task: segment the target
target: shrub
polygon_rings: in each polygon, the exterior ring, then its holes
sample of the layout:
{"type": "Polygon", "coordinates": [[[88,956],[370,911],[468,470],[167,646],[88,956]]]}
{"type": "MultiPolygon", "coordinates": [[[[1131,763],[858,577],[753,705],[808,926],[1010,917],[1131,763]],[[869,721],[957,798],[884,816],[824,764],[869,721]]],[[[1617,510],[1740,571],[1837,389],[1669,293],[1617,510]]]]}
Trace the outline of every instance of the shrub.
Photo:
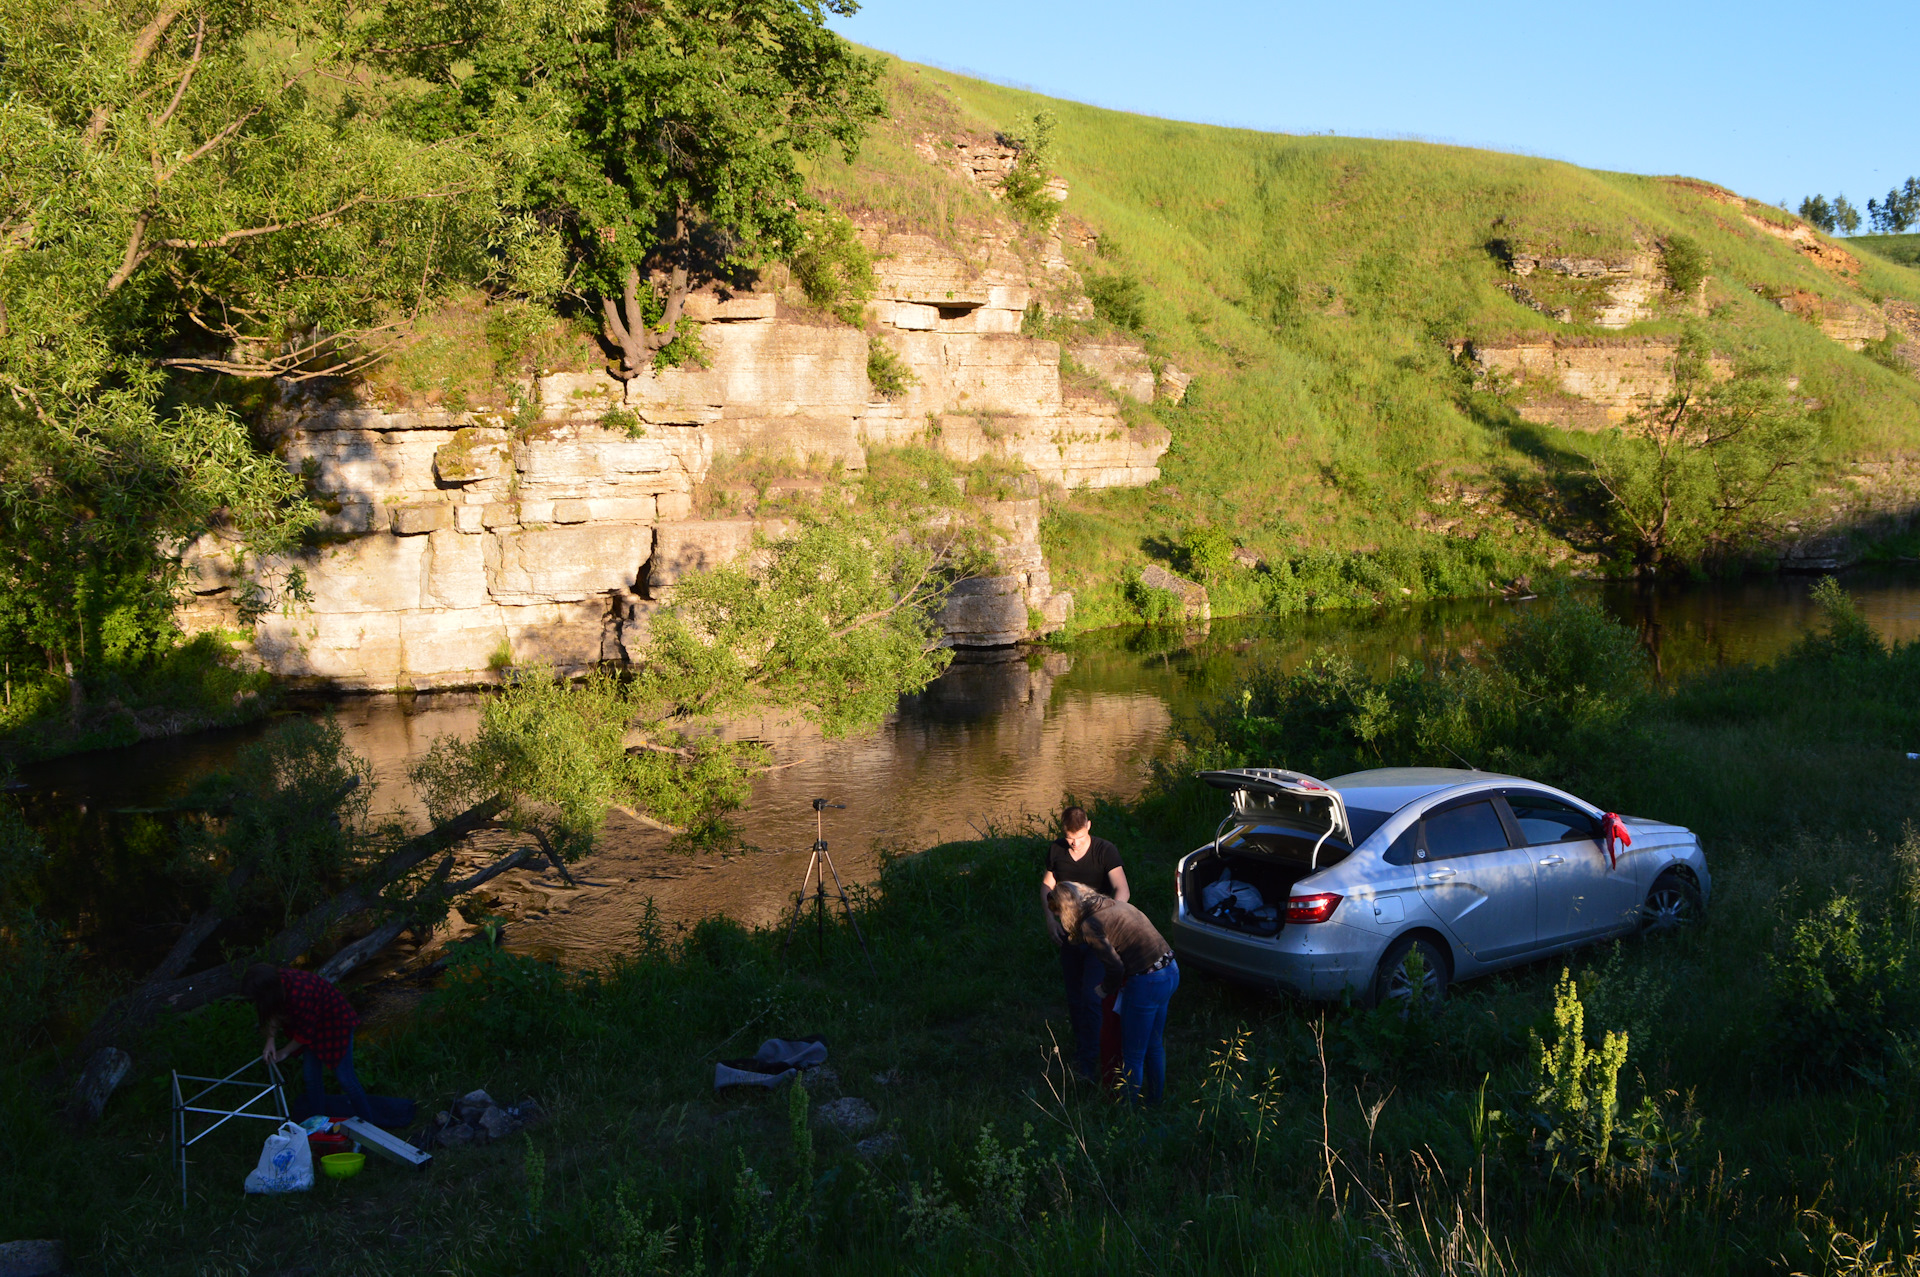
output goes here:
{"type": "Polygon", "coordinates": [[[1095,277],[1087,283],[1087,292],[1097,316],[1118,328],[1137,333],[1144,331],[1146,324],[1144,287],[1138,279],[1128,274],[1114,274],[1095,277]]]}
{"type": "Polygon", "coordinates": [[[1564,597],[1515,617],[1478,663],[1455,657],[1433,667],[1401,660],[1382,678],[1342,656],[1320,652],[1295,671],[1271,665],[1254,670],[1233,693],[1180,730],[1190,747],[1221,765],[1280,761],[1322,775],[1376,766],[1467,764],[1563,782],[1623,749],[1637,728],[1639,706],[1648,686],[1646,665],[1631,632],[1586,600],[1564,597]]]}
{"type": "Polygon", "coordinates": [[[915,384],[917,379],[903,359],[887,344],[879,338],[870,338],[867,362],[867,374],[874,391],[886,399],[897,399],[915,384]]]}
{"type": "Polygon", "coordinates": [[[870,254],[855,236],[852,225],[844,218],[825,211],[809,215],[804,221],[804,239],[789,261],[793,276],[813,305],[834,315],[854,327],[862,322],[862,305],[871,296],[874,280],[870,254]]]}
{"type": "Polygon", "coordinates": [[[1685,296],[1692,294],[1704,280],[1711,265],[1711,260],[1705,249],[1696,241],[1685,235],[1675,234],[1667,237],[1661,247],[1662,266],[1672,292],[1685,296]]]}
{"type": "Polygon", "coordinates": [[[1193,528],[1187,535],[1182,548],[1190,570],[1210,581],[1234,566],[1233,552],[1235,548],[1232,537],[1221,529],[1210,527],[1193,528]]]}
{"type": "Polygon", "coordinates": [[[1050,167],[1053,132],[1056,122],[1051,112],[1041,111],[1021,122],[1016,131],[1002,134],[1002,139],[1019,150],[1014,167],[1002,181],[1001,190],[1008,203],[1022,219],[1041,232],[1050,229],[1059,207],[1047,189],[1053,174],[1050,167]]]}
{"type": "Polygon", "coordinates": [[[1877,633],[1859,610],[1855,602],[1833,576],[1827,576],[1817,583],[1810,596],[1820,611],[1826,627],[1824,633],[1808,633],[1794,649],[1801,659],[1824,662],[1840,659],[1860,659],[1886,656],[1886,650],[1877,633]]]}
{"type": "Polygon", "coordinates": [[[1837,894],[1782,927],[1767,961],[1776,1005],[1775,1057],[1788,1072],[1826,1082],[1873,1074],[1895,1046],[1894,1030],[1911,1023],[1916,1000],[1907,944],[1899,930],[1883,912],[1868,913],[1848,894],[1837,894]]]}
{"type": "Polygon", "coordinates": [[[1539,1150],[1553,1173],[1572,1178],[1606,1169],[1611,1155],[1619,1111],[1618,1094],[1619,1075],[1627,1056],[1629,1040],[1626,1034],[1607,1030],[1597,1051],[1586,1040],[1584,1010],[1571,972],[1564,970],[1554,990],[1553,1023],[1556,1037],[1549,1043],[1531,1034],[1536,1086],[1531,1117],[1539,1150]]]}

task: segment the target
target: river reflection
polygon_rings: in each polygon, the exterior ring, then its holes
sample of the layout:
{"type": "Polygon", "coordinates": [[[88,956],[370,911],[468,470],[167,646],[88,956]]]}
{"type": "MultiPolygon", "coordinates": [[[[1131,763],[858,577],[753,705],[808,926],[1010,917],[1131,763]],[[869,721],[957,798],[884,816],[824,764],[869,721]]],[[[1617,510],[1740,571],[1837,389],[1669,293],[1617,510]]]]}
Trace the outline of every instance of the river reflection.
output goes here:
{"type": "MultiPolygon", "coordinates": [[[[843,878],[870,881],[885,850],[910,851],[1047,816],[1067,795],[1131,797],[1145,781],[1176,717],[1226,693],[1254,663],[1294,665],[1325,648],[1379,669],[1401,655],[1424,660],[1471,649],[1526,603],[1478,600],[1354,613],[1216,622],[1205,632],[1108,632],[1084,637],[1069,651],[967,653],[939,680],[869,732],[830,742],[802,722],[773,720],[733,722],[729,733],[766,740],[783,766],[759,779],[741,819],[743,848],[726,856],[684,856],[668,849],[666,835],[617,813],[578,870],[579,888],[525,872],[503,876],[488,907],[509,918],[509,946],[582,965],[629,947],[648,898],[669,925],[720,912],[753,924],[779,919],[799,884],[814,835],[812,798],[846,804],[828,813],[826,835],[843,878]]],[[[77,928],[97,961],[137,967],[169,937],[159,918],[183,916],[188,902],[172,900],[151,834],[132,838],[126,808],[159,807],[266,729],[255,726],[56,761],[27,771],[30,809],[68,846],[86,845],[86,867],[69,865],[49,887],[48,912],[77,928]]],[[[1598,592],[1611,611],[1637,626],[1664,677],[1716,664],[1769,659],[1792,645],[1816,620],[1806,578],[1781,578],[1660,592],[1608,586],[1598,592]]],[[[415,823],[425,820],[404,775],[436,735],[469,733],[479,717],[479,694],[358,697],[298,711],[334,713],[352,749],[369,758],[378,782],[375,807],[415,823]]],[[[1846,582],[1879,632],[1890,639],[1920,638],[1920,573],[1853,574],[1846,582]]]]}

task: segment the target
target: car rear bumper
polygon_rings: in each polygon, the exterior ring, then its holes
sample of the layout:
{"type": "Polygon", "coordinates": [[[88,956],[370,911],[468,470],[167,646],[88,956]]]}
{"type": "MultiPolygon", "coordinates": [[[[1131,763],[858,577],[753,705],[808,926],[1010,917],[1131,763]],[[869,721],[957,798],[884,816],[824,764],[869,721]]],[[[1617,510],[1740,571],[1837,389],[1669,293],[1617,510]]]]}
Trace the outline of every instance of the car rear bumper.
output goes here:
{"type": "Polygon", "coordinates": [[[1182,903],[1176,910],[1169,937],[1182,963],[1232,980],[1281,991],[1312,1000],[1338,1000],[1349,993],[1357,997],[1366,994],[1387,944],[1384,937],[1335,922],[1283,926],[1279,934],[1271,939],[1246,936],[1194,920],[1182,903]]]}

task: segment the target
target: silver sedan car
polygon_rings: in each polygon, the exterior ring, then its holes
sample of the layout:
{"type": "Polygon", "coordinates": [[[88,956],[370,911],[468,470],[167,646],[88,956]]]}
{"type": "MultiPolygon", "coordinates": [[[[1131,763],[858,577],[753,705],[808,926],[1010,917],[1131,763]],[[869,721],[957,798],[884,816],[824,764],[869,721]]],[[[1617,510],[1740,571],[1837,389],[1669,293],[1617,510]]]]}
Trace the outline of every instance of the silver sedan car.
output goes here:
{"type": "Polygon", "coordinates": [[[1442,997],[1449,983],[1646,927],[1675,927],[1702,915],[1712,887],[1696,835],[1675,825],[1628,816],[1608,838],[1607,814],[1563,791],[1511,776],[1455,769],[1397,768],[1359,772],[1324,781],[1276,768],[1203,772],[1200,779],[1229,793],[1232,803],[1213,840],[1180,860],[1171,940],[1182,963],[1241,981],[1326,1001],[1350,995],[1364,1003],[1442,997]]]}

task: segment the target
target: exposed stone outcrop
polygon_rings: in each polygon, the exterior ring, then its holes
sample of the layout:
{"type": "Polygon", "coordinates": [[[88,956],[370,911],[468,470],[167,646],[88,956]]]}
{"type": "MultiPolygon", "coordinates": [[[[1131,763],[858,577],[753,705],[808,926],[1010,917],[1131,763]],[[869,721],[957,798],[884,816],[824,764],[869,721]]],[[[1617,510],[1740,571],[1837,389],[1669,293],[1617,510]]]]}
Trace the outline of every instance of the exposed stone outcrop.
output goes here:
{"type": "Polygon", "coordinates": [[[1072,344],[1068,350],[1069,357],[1081,367],[1096,375],[1116,392],[1138,402],[1151,402],[1155,395],[1156,380],[1144,348],[1135,343],[1104,341],[1080,341],[1072,344]]]}
{"type": "MultiPolygon", "coordinates": [[[[1054,590],[1038,545],[1038,481],[1069,489],[1150,483],[1171,437],[1157,424],[1130,426],[1112,397],[1063,384],[1059,345],[1020,334],[1037,287],[1063,277],[1064,263],[1028,263],[1007,234],[983,233],[969,254],[927,237],[872,229],[879,283],[869,313],[879,335],[786,312],[772,293],[696,294],[685,313],[700,326],[701,360],[622,383],[601,372],[553,374],[528,387],[516,414],[402,409],[291,397],[266,423],[288,465],[306,470],[330,503],[329,544],[303,553],[247,560],[243,547],[210,535],[186,551],[196,597],[182,615],[190,629],[241,624],[234,597],[248,576],[283,585],[304,580],[304,599],[257,620],[254,649],[267,667],[289,678],[357,688],[420,687],[488,681],[505,664],[542,659],[567,672],[626,657],[684,573],[735,559],[784,525],[750,519],[692,521],[693,497],[719,455],[751,454],[859,472],[872,446],[932,445],[963,464],[990,458],[1025,464],[1037,483],[1027,498],[987,506],[1003,574],[965,589],[950,614],[950,642],[967,646],[1012,642],[1060,627],[1071,613],[1071,595],[1054,590]],[[867,377],[869,341],[887,341],[914,373],[914,385],[896,402],[875,396],[867,377]]],[[[1152,369],[1136,344],[1110,343],[1112,367],[1129,369],[1126,393],[1153,397],[1152,369]]]]}
{"type": "MultiPolygon", "coordinates": [[[[1677,339],[1657,337],[1637,340],[1610,339],[1602,342],[1572,342],[1544,339],[1498,343],[1465,343],[1459,351],[1473,363],[1476,376],[1496,375],[1521,389],[1521,412],[1526,418],[1576,430],[1599,430],[1618,423],[1666,397],[1673,389],[1672,362],[1677,339]]],[[[1709,365],[1716,376],[1731,375],[1731,361],[1715,355],[1709,365]]]]}
{"type": "Polygon", "coordinates": [[[1205,622],[1210,620],[1210,600],[1205,587],[1175,575],[1158,564],[1150,564],[1141,571],[1140,583],[1148,589],[1168,592],[1180,603],[1184,620],[1205,622]]]}
{"type": "MultiPolygon", "coordinates": [[[[914,142],[914,150],[928,162],[950,170],[971,184],[980,187],[996,200],[1004,198],[1003,184],[1018,162],[1019,148],[997,136],[990,139],[975,136],[945,137],[934,134],[924,134],[914,142]]],[[[1046,192],[1053,200],[1064,202],[1070,190],[1065,180],[1055,175],[1046,182],[1046,192]]]]}
{"type": "Polygon", "coordinates": [[[1757,217],[1746,211],[1749,202],[1741,201],[1742,219],[1754,228],[1770,236],[1787,242],[1823,269],[1843,277],[1857,276],[1861,268],[1859,259],[1827,238],[1805,223],[1797,220],[1790,227],[1767,218],[1757,217]]]}
{"type": "Polygon", "coordinates": [[[1806,291],[1796,291],[1782,296],[1777,300],[1783,309],[1818,326],[1824,335],[1856,351],[1863,350],[1868,343],[1881,340],[1887,335],[1888,327],[1885,317],[1863,306],[1843,300],[1824,298],[1806,291]]]}
{"type": "MultiPolygon", "coordinates": [[[[1602,328],[1621,328],[1655,317],[1655,302],[1665,286],[1665,278],[1656,257],[1650,252],[1636,252],[1618,260],[1574,255],[1544,255],[1515,250],[1508,261],[1513,274],[1524,279],[1539,273],[1580,281],[1593,281],[1601,286],[1601,295],[1587,321],[1602,328]]],[[[1562,323],[1572,323],[1575,317],[1571,306],[1553,306],[1536,300],[1528,289],[1518,284],[1509,286],[1509,291],[1519,300],[1562,323]]]]}
{"type": "MultiPolygon", "coordinates": [[[[1093,312],[1055,230],[1035,239],[1006,221],[934,237],[870,217],[855,224],[875,263],[866,331],[787,307],[776,292],[707,290],[688,297],[683,316],[698,332],[699,357],[622,383],[602,371],[548,374],[516,391],[513,412],[402,408],[291,395],[266,422],[280,455],[329,501],[328,544],[296,554],[249,559],[242,545],[210,534],[185,551],[194,597],[181,616],[188,628],[243,625],[240,603],[255,583],[281,589],[289,604],[254,623],[254,650],[267,667],[289,678],[360,688],[441,686],[486,681],[507,664],[541,659],[568,673],[628,656],[685,574],[736,560],[789,526],[776,519],[691,517],[717,457],[750,454],[819,473],[834,465],[857,475],[874,447],[929,446],[964,464],[997,459],[1029,471],[1023,497],[984,503],[1000,573],[962,586],[943,617],[948,642],[968,647],[1010,643],[1060,628],[1071,614],[1072,595],[1055,590],[1039,547],[1040,483],[1073,490],[1151,483],[1171,438],[1164,427],[1124,415],[1115,398],[1179,400],[1191,378],[1125,337],[1079,346],[1074,359],[1101,380],[1063,379],[1060,344],[1024,334],[1028,310],[1087,319],[1093,312]],[[911,373],[907,388],[891,400],[876,393],[867,376],[871,343],[884,342],[911,373]]],[[[1019,152],[1002,139],[922,139],[921,154],[996,197],[1019,152]]],[[[739,493],[703,496],[708,513],[728,513],[739,493]]]]}

